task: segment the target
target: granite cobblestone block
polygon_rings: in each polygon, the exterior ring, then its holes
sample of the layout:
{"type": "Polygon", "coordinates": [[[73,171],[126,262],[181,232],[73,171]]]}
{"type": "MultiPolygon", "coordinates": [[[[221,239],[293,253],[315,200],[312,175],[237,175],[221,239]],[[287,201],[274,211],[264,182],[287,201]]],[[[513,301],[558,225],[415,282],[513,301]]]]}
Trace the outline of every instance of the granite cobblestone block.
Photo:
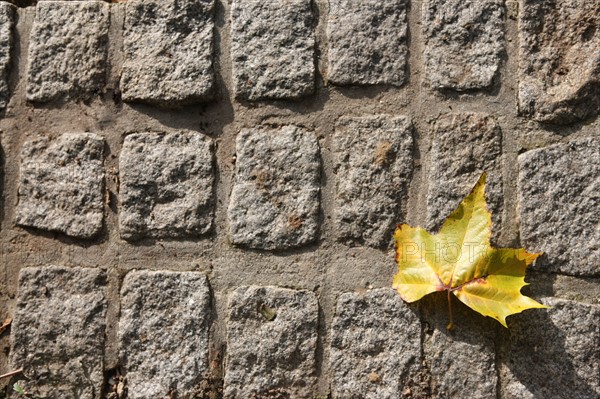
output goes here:
{"type": "Polygon", "coordinates": [[[122,100],[145,102],[171,107],[212,99],[214,85],[213,62],[214,0],[131,0],[126,3],[124,42],[124,63],[121,80],[122,100]]]}
{"type": "Polygon", "coordinates": [[[339,240],[350,243],[363,243],[369,246],[379,247],[390,243],[395,225],[401,222],[401,212],[408,199],[408,190],[413,168],[413,149],[412,124],[410,119],[404,116],[394,117],[387,115],[357,117],[343,117],[337,121],[335,134],[333,138],[333,151],[335,155],[336,190],[335,199],[335,220],[339,240]]]}
{"type": "Polygon", "coordinates": [[[427,194],[427,222],[430,229],[439,228],[447,216],[454,210],[473,187],[483,172],[487,172],[486,200],[492,213],[493,229],[493,236],[497,236],[502,213],[503,197],[502,168],[502,132],[497,122],[492,116],[481,113],[452,113],[442,115],[432,125],[433,139],[430,155],[429,187],[427,194]]]}
{"type": "Polygon", "coordinates": [[[137,240],[143,238],[178,238],[195,237],[209,232],[212,227],[214,208],[214,189],[213,144],[211,139],[202,134],[188,131],[182,131],[171,133],[136,133],[125,136],[119,162],[120,174],[120,198],[121,208],[119,216],[120,237],[129,240],[137,240]]]}
{"type": "Polygon", "coordinates": [[[317,299],[313,292],[272,287],[252,287],[240,287],[234,291],[229,300],[227,327],[227,340],[228,356],[225,368],[224,399],[249,398],[309,398],[314,396],[316,379],[316,361],[315,355],[317,342],[318,310],[317,299]]]}
{"type": "Polygon", "coordinates": [[[103,388],[104,371],[105,318],[107,306],[105,273],[99,269],[73,268],[50,266],[46,267],[23,268],[20,272],[18,292],[15,311],[11,332],[11,362],[15,369],[23,367],[27,379],[19,382],[30,397],[73,399],[95,399],[100,397],[103,388]]]}
{"type": "Polygon", "coordinates": [[[520,113],[542,122],[561,124],[573,123],[597,115],[600,110],[600,37],[600,3],[596,0],[557,0],[551,1],[519,0],[519,72],[518,105],[520,113]]]}
{"type": "Polygon", "coordinates": [[[231,54],[233,65],[233,83],[236,98],[244,100],[287,99],[297,99],[313,93],[315,86],[315,53],[314,18],[311,0],[289,0],[285,2],[245,0],[233,0],[231,12],[231,54]]]}
{"type": "Polygon", "coordinates": [[[510,326],[508,343],[502,348],[501,379],[506,397],[527,399],[544,398],[593,398],[600,397],[600,327],[600,306],[556,298],[546,298],[541,301],[552,308],[543,311],[531,312],[516,316],[510,326]]]}
{"type": "Polygon", "coordinates": [[[103,227],[105,194],[104,189],[104,171],[103,167],[104,141],[100,136],[92,133],[63,134],[54,140],[44,137],[25,142],[21,152],[21,166],[18,191],[19,201],[17,206],[15,220],[17,225],[62,233],[72,237],[88,239],[97,235],[103,227]]]}
{"type": "Polygon", "coordinates": [[[421,303],[424,325],[423,347],[424,361],[428,368],[430,392],[426,397],[431,398],[467,398],[494,399],[498,397],[497,392],[498,378],[496,368],[496,353],[495,346],[497,322],[491,318],[482,316],[468,308],[451,295],[454,327],[452,331],[447,330],[449,319],[447,295],[438,293],[422,299],[421,303]]]}
{"type": "Polygon", "coordinates": [[[425,61],[428,79],[432,88],[439,90],[450,89],[461,91],[489,88],[497,75],[504,51],[504,0],[426,0],[423,4],[423,25],[425,37],[425,61]]]}
{"type": "Polygon", "coordinates": [[[0,111],[4,110],[9,100],[9,91],[8,82],[12,58],[11,54],[13,47],[13,33],[15,18],[15,7],[8,3],[4,2],[0,2],[0,111]]]}
{"type": "Polygon", "coordinates": [[[108,37],[110,18],[110,6],[106,3],[98,1],[80,2],[60,1],[42,1],[37,4],[35,18],[30,36],[27,77],[27,100],[33,102],[48,102],[67,99],[87,99],[102,91],[105,84],[107,71],[108,37]]]}
{"type": "Polygon", "coordinates": [[[600,276],[600,228],[600,140],[596,138],[583,138],[526,152],[519,156],[518,201],[521,243],[530,251],[546,253],[539,262],[542,270],[582,276],[600,276]]]}
{"type": "Polygon", "coordinates": [[[316,241],[318,232],[320,196],[320,169],[321,165],[319,147],[316,137],[313,133],[293,125],[273,129],[262,127],[242,130],[236,140],[236,159],[235,180],[228,209],[230,238],[233,244],[264,250],[277,250],[297,247],[316,241]]]}
{"type": "Polygon", "coordinates": [[[331,328],[331,344],[329,366],[332,384],[332,398],[394,399],[407,390],[413,389],[414,379],[419,372],[421,351],[421,324],[417,314],[407,306],[396,292],[389,288],[370,290],[366,294],[348,293],[342,294],[337,301],[336,312],[331,328]]]}
{"type": "Polygon", "coordinates": [[[407,20],[408,0],[330,0],[327,26],[328,48],[328,82],[340,85],[369,85],[384,84],[398,86],[404,84],[407,78],[408,38],[408,24],[407,20]]]}
{"type": "Polygon", "coordinates": [[[208,371],[209,328],[211,309],[208,281],[204,274],[192,272],[146,271],[132,271],[125,277],[121,291],[121,316],[119,322],[119,344],[122,366],[127,379],[129,399],[150,399],[168,397],[191,398],[208,371]]]}

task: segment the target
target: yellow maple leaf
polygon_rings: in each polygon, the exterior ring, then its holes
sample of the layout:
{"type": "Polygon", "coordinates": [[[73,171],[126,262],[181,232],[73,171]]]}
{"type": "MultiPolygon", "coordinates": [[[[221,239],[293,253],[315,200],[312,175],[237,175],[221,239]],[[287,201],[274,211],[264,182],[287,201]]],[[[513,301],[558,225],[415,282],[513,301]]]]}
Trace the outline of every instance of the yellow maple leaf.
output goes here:
{"type": "MultiPolygon", "coordinates": [[[[393,287],[406,302],[414,302],[431,293],[439,291],[447,291],[450,306],[450,294],[454,294],[459,300],[482,315],[494,318],[507,328],[506,317],[533,308],[548,308],[519,292],[525,285],[525,270],[541,253],[529,253],[523,249],[493,248],[490,243],[491,231],[491,214],[486,207],[485,194],[486,173],[484,173],[471,192],[445,221],[438,234],[431,234],[424,229],[403,224],[398,226],[394,236],[396,247],[396,261],[398,265],[398,271],[393,280],[393,287]]],[[[450,308],[450,323],[448,328],[452,330],[452,317],[450,308]]]]}

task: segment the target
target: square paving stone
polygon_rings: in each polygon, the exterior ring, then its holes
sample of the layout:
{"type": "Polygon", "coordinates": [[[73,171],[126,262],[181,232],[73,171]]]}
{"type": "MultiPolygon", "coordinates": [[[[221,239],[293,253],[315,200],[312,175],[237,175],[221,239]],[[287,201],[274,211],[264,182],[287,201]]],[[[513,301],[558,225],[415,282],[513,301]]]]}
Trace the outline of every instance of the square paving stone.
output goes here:
{"type": "Polygon", "coordinates": [[[561,124],[573,123],[598,114],[600,110],[600,31],[600,2],[596,0],[556,0],[550,1],[528,0],[519,0],[519,12],[518,31],[519,39],[518,104],[520,113],[540,121],[561,124]]]}
{"type": "Polygon", "coordinates": [[[106,280],[105,273],[99,269],[71,268],[50,266],[46,267],[25,268],[21,270],[13,324],[11,330],[11,363],[15,369],[23,367],[27,380],[18,382],[25,389],[29,397],[72,399],[100,399],[104,378],[104,356],[106,300],[106,280]]]}
{"type": "Polygon", "coordinates": [[[67,98],[86,99],[103,90],[106,78],[108,45],[108,34],[110,19],[110,6],[106,3],[98,1],[42,1],[37,4],[35,18],[30,36],[27,77],[27,100],[34,102],[48,102],[67,98]]]}
{"type": "Polygon", "coordinates": [[[364,294],[346,293],[341,295],[337,302],[336,313],[331,328],[331,344],[329,366],[332,377],[332,398],[381,399],[394,399],[407,390],[416,391],[414,378],[420,373],[421,341],[421,324],[416,313],[407,306],[393,289],[375,289],[364,294]]]}
{"type": "Polygon", "coordinates": [[[242,130],[236,140],[237,157],[234,186],[232,192],[228,212],[230,225],[229,229],[231,240],[234,244],[253,248],[269,250],[282,249],[302,246],[316,240],[319,226],[320,166],[319,147],[315,134],[294,126],[286,126],[280,128],[272,129],[260,127],[242,130]]]}
{"type": "Polygon", "coordinates": [[[296,99],[313,93],[315,86],[315,43],[314,30],[315,18],[313,14],[311,0],[262,1],[250,0],[233,0],[231,12],[231,54],[233,65],[233,81],[236,98],[246,100],[277,99],[296,99]]]}
{"type": "Polygon", "coordinates": [[[16,211],[16,225],[63,233],[69,236],[80,238],[92,238],[102,230],[105,197],[104,188],[104,172],[103,165],[104,141],[99,135],[88,133],[66,134],[52,140],[45,137],[25,142],[21,152],[21,167],[18,192],[19,200],[16,211]]]}
{"type": "Polygon", "coordinates": [[[15,7],[8,3],[0,2],[0,111],[2,111],[7,105],[9,98],[9,91],[8,82],[11,63],[12,61],[11,52],[13,48],[13,33],[15,18],[15,7]]]}
{"type": "Polygon", "coordinates": [[[435,229],[440,227],[445,219],[459,204],[475,185],[483,172],[487,172],[486,197],[488,207],[492,213],[493,229],[493,237],[497,237],[500,232],[499,223],[501,221],[503,200],[502,165],[502,131],[494,118],[488,115],[479,113],[452,113],[443,115],[433,123],[433,141],[430,155],[429,188],[427,194],[427,218],[428,228],[435,229]]]}
{"type": "Polygon", "coordinates": [[[526,152],[519,156],[518,203],[521,243],[531,252],[541,251],[546,254],[541,259],[540,269],[572,275],[600,276],[600,186],[600,140],[596,138],[583,138],[568,143],[554,145],[526,152]]]}
{"type": "Polygon", "coordinates": [[[119,321],[119,345],[122,364],[128,384],[128,399],[148,399],[172,397],[191,398],[208,371],[209,324],[211,311],[210,292],[206,276],[202,273],[159,271],[132,271],[125,277],[121,291],[121,317],[119,321]]]}
{"type": "Polygon", "coordinates": [[[335,156],[336,188],[335,201],[335,222],[340,240],[350,243],[363,243],[370,246],[377,247],[391,243],[393,230],[396,224],[401,222],[401,211],[408,199],[408,189],[413,169],[413,150],[412,123],[408,117],[394,117],[385,115],[358,117],[344,117],[338,120],[333,141],[333,149],[335,156]]]}
{"type": "Polygon", "coordinates": [[[422,299],[421,306],[423,313],[424,326],[423,347],[424,360],[429,370],[431,392],[425,397],[432,398],[463,398],[496,399],[498,382],[495,347],[497,329],[502,328],[496,320],[480,315],[464,305],[451,294],[454,329],[448,332],[449,314],[446,293],[435,293],[422,299]]]}
{"type": "Polygon", "coordinates": [[[126,10],[124,40],[124,63],[121,81],[121,87],[124,100],[146,102],[171,107],[211,99],[214,85],[213,60],[214,0],[131,0],[126,3],[126,10]]]}
{"type": "Polygon", "coordinates": [[[504,51],[504,0],[426,0],[423,5],[423,23],[425,38],[425,61],[428,79],[433,89],[452,89],[460,91],[491,87],[499,69],[504,51]]]}
{"type": "Polygon", "coordinates": [[[386,84],[400,86],[406,81],[406,68],[408,53],[408,25],[407,18],[408,0],[329,0],[330,9],[327,24],[327,32],[329,51],[328,80],[334,84],[345,85],[365,85],[386,84]]]}
{"type": "Polygon", "coordinates": [[[600,306],[582,303],[556,298],[546,298],[541,301],[552,308],[537,310],[514,316],[514,322],[510,324],[508,344],[503,346],[502,353],[501,379],[504,393],[507,398],[531,399],[544,398],[600,398],[600,321],[600,306]]]}
{"type": "Polygon", "coordinates": [[[135,240],[146,237],[159,238],[171,238],[194,237],[207,233],[212,227],[214,200],[213,185],[214,181],[213,152],[212,140],[203,134],[185,131],[173,133],[138,133],[126,135],[119,160],[120,176],[120,197],[121,209],[119,219],[121,237],[128,240],[135,240]]]}
{"type": "Polygon", "coordinates": [[[225,399],[250,398],[310,398],[314,396],[316,379],[315,356],[317,341],[318,313],[318,302],[313,292],[272,287],[240,287],[234,291],[229,300],[227,327],[227,341],[228,355],[225,368],[224,395],[225,399]]]}

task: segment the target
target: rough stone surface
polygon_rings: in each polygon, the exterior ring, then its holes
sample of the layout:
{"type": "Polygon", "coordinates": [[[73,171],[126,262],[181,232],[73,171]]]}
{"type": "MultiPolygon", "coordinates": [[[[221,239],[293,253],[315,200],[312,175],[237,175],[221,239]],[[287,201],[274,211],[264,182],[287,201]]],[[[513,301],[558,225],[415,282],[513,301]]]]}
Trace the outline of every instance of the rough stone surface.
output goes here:
{"type": "Polygon", "coordinates": [[[492,214],[494,236],[499,233],[499,224],[501,217],[503,196],[502,173],[502,134],[499,126],[493,117],[485,114],[475,113],[453,113],[443,115],[433,123],[433,141],[430,156],[429,188],[427,195],[428,228],[438,228],[449,214],[453,211],[474,186],[483,172],[487,172],[486,199],[492,214]]]}
{"type": "Polygon", "coordinates": [[[598,114],[600,107],[600,31],[600,3],[596,0],[554,0],[550,1],[528,0],[520,0],[519,39],[519,82],[518,99],[520,112],[539,121],[562,124],[571,123],[598,114]]]}
{"type": "Polygon", "coordinates": [[[530,151],[519,156],[519,168],[518,193],[520,220],[521,243],[530,251],[541,251],[545,253],[542,259],[542,269],[574,275],[600,275],[600,189],[600,139],[588,138],[530,151]]]}
{"type": "Polygon", "coordinates": [[[408,117],[393,117],[386,115],[360,117],[345,117],[338,120],[333,141],[333,150],[335,154],[336,188],[335,203],[336,201],[335,222],[340,240],[352,243],[363,243],[370,246],[381,246],[390,243],[394,226],[400,222],[400,213],[408,198],[408,188],[413,168],[413,148],[412,125],[408,117]]]}
{"type": "Polygon", "coordinates": [[[247,100],[272,99],[295,99],[314,92],[315,68],[315,41],[313,27],[315,23],[310,0],[288,0],[284,2],[245,0],[233,0],[231,15],[232,34],[231,53],[233,64],[233,80],[236,98],[247,100]]]}
{"type": "Polygon", "coordinates": [[[447,298],[444,292],[421,299],[425,322],[425,332],[423,342],[423,350],[426,364],[429,369],[431,379],[430,383],[431,393],[425,397],[438,398],[467,398],[496,399],[498,378],[495,364],[496,360],[494,340],[498,324],[495,320],[482,316],[463,305],[452,295],[453,318],[455,327],[451,333],[447,329],[449,318],[447,298]]]}
{"type": "Polygon", "coordinates": [[[137,133],[126,136],[120,156],[120,197],[121,209],[119,219],[121,237],[130,240],[146,237],[163,238],[192,237],[207,233],[212,227],[214,202],[213,195],[214,172],[213,165],[212,140],[201,134],[185,131],[174,133],[137,133]]]}
{"type": "MultiPolygon", "coordinates": [[[[592,0],[463,0],[343,1],[339,0],[105,0],[9,0],[15,7],[7,102],[0,119],[0,375],[28,365],[11,356],[10,337],[28,326],[3,326],[17,315],[20,269],[57,264],[106,270],[106,331],[73,340],[51,332],[43,336],[52,348],[73,342],[87,351],[99,347],[104,383],[93,399],[122,399],[142,394],[155,399],[224,399],[226,368],[231,399],[330,399],[391,397],[395,399],[599,399],[597,358],[600,341],[588,317],[600,303],[598,148],[600,114],[567,126],[540,122],[518,111],[520,45],[534,44],[524,62],[533,65],[525,77],[534,82],[559,82],[539,93],[578,99],[561,105],[570,110],[593,108],[597,82],[598,12],[592,0]],[[419,331],[408,327],[408,318],[390,316],[394,303],[369,292],[389,287],[396,268],[389,240],[396,222],[436,229],[474,184],[482,170],[489,171],[489,198],[494,214],[493,245],[547,252],[528,270],[526,296],[575,301],[557,320],[544,322],[555,309],[533,309],[508,318],[509,329],[453,301],[455,332],[445,331],[449,320],[445,294],[435,293],[405,306],[418,317],[419,331]],[[268,324],[262,330],[236,320],[238,337],[228,342],[228,300],[237,288],[251,286],[310,290],[320,303],[311,314],[310,334],[291,327],[276,329],[278,308],[240,299],[268,324]],[[67,92],[43,103],[27,101],[30,46],[45,50],[49,70],[62,72],[40,82],[67,92]],[[496,68],[489,87],[432,89],[425,51],[437,52],[437,73],[465,72],[470,82],[483,77],[482,65],[496,68]],[[128,272],[155,270],[156,278],[131,294],[139,295],[139,316],[131,316],[129,341],[120,341],[119,324],[128,308],[120,292],[128,272]],[[200,291],[164,276],[184,272],[205,273],[210,289],[210,310],[193,308],[187,301],[200,291]],[[214,98],[190,99],[184,89],[206,83],[183,75],[209,71],[190,68],[212,60],[214,98]],[[122,76],[124,66],[157,74],[139,77],[134,87],[157,96],[155,100],[130,100],[122,76]],[[180,327],[179,322],[198,311],[209,318],[208,349],[193,348],[207,329],[180,327]],[[240,64],[261,78],[247,81],[258,101],[236,94],[235,74],[240,64]],[[62,141],[87,131],[102,137],[103,154],[96,144],[62,141]],[[332,65],[341,58],[338,68],[356,79],[345,85],[331,81],[332,65]],[[96,71],[104,83],[82,91],[79,77],[96,71]],[[212,56],[195,57],[208,47],[195,35],[201,31],[212,35],[212,56]],[[492,38],[498,31],[498,9],[502,10],[504,38],[492,38]],[[100,35],[106,61],[88,61],[98,54],[100,35]],[[86,15],[86,7],[103,9],[100,19],[86,15]],[[412,131],[402,134],[402,117],[412,121],[412,131]],[[477,51],[505,47],[505,51],[475,56],[477,51]],[[411,178],[394,168],[413,168],[411,178]],[[428,308],[432,296],[439,299],[434,310],[428,308]],[[306,97],[282,96],[306,90],[306,97]],[[414,357],[414,341],[419,340],[420,354],[414,357]],[[39,37],[35,25],[49,26],[39,37]],[[134,376],[133,364],[147,369],[134,376]],[[231,59],[236,56],[251,55],[241,63],[231,59]],[[200,12],[212,3],[211,17],[200,12]],[[533,29],[525,32],[520,14],[533,29]],[[403,77],[403,84],[383,80],[403,77]],[[520,336],[510,336],[517,323],[520,336]]],[[[88,386],[85,362],[69,363],[70,357],[35,341],[26,344],[30,353],[57,355],[67,365],[49,362],[57,379],[0,378],[0,399],[26,399],[10,389],[17,379],[29,390],[41,383],[29,398],[67,399],[88,386]],[[46,394],[54,384],[60,393],[46,394]]],[[[59,301],[40,282],[31,281],[41,298],[59,301]]],[[[59,318],[85,320],[68,310],[48,313],[48,318],[59,318]]],[[[0,43],[6,44],[6,23],[1,22],[0,43]]],[[[53,282],[66,292],[76,283],[53,282]]],[[[36,308],[31,312],[43,322],[46,315],[36,308]]],[[[289,320],[303,315],[292,307],[289,320]]]]}
{"type": "Polygon", "coordinates": [[[504,49],[504,0],[426,0],[423,6],[423,24],[426,48],[425,53],[425,61],[429,83],[433,89],[452,89],[461,91],[491,87],[498,71],[504,49]]]}
{"type": "Polygon", "coordinates": [[[129,0],[126,5],[124,44],[125,60],[121,80],[121,87],[124,100],[157,103],[164,106],[175,106],[193,102],[209,100],[212,96],[214,82],[213,61],[214,0],[129,0]]]}
{"type": "Polygon", "coordinates": [[[503,384],[504,397],[528,399],[547,398],[572,398],[583,399],[600,397],[600,321],[600,307],[556,298],[549,298],[542,301],[553,308],[527,312],[521,315],[514,316],[514,321],[509,328],[510,337],[508,345],[504,348],[501,373],[503,384]]]}
{"type": "Polygon", "coordinates": [[[20,382],[30,397],[72,399],[100,399],[104,377],[104,352],[106,303],[105,292],[105,273],[98,269],[51,267],[25,268],[20,271],[19,288],[11,333],[11,361],[15,369],[23,367],[28,380],[20,382]]]}
{"type": "Polygon", "coordinates": [[[421,343],[421,325],[417,315],[407,307],[398,294],[391,289],[377,289],[362,295],[354,293],[346,293],[341,295],[337,303],[336,312],[331,329],[331,343],[329,368],[332,373],[331,380],[333,398],[380,399],[396,399],[405,389],[411,389],[411,380],[418,372],[420,365],[421,343]]]}
{"type": "Polygon", "coordinates": [[[15,12],[15,7],[5,2],[0,2],[0,112],[8,105],[9,93],[8,80],[12,58],[11,57],[11,52],[13,45],[13,28],[15,12]]]}
{"type": "Polygon", "coordinates": [[[314,134],[294,126],[287,126],[278,129],[258,128],[242,130],[237,138],[236,145],[237,156],[235,181],[228,210],[231,241],[235,244],[261,249],[282,249],[301,246],[317,239],[319,221],[320,169],[319,146],[314,134]]]}
{"type": "Polygon", "coordinates": [[[26,142],[23,146],[21,154],[21,167],[18,192],[19,198],[15,217],[17,225],[64,233],[69,236],[81,238],[90,238],[99,233],[103,226],[104,194],[104,176],[103,163],[104,141],[99,135],[88,133],[65,134],[53,140],[45,137],[26,142]]]}
{"type": "Polygon", "coordinates": [[[109,12],[110,6],[102,2],[93,1],[85,2],[55,1],[42,1],[36,5],[36,15],[30,36],[27,78],[27,100],[34,102],[46,102],[68,98],[85,99],[102,90],[105,84],[108,46],[109,12]]]}
{"type": "Polygon", "coordinates": [[[407,16],[408,0],[331,0],[327,28],[327,32],[329,51],[328,80],[332,83],[342,85],[362,85],[385,84],[400,86],[405,82],[407,76],[406,69],[408,52],[407,39],[408,31],[407,16]]]}
{"type": "Polygon", "coordinates": [[[242,287],[235,290],[230,298],[228,311],[227,332],[228,357],[226,364],[224,386],[224,397],[229,399],[238,398],[309,398],[314,395],[315,373],[315,354],[317,341],[318,309],[317,297],[311,292],[271,287],[242,287]]]}
{"type": "Polygon", "coordinates": [[[121,317],[119,321],[119,342],[122,365],[128,382],[128,399],[148,399],[169,397],[176,393],[178,398],[191,398],[194,391],[202,380],[208,368],[208,353],[209,317],[211,312],[209,287],[205,274],[191,272],[145,271],[135,271],[129,273],[125,278],[121,292],[121,317]]]}

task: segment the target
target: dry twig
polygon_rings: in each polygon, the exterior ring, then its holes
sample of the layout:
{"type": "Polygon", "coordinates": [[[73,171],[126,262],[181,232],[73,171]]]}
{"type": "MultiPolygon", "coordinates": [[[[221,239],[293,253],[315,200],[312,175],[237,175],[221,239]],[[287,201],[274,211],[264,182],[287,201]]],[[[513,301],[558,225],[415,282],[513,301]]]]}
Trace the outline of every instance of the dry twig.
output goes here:
{"type": "Polygon", "coordinates": [[[0,334],[1,334],[11,325],[12,321],[12,319],[8,318],[10,319],[6,319],[2,325],[0,325],[0,334]]]}
{"type": "Polygon", "coordinates": [[[0,379],[11,377],[15,375],[20,374],[23,372],[23,368],[20,368],[20,369],[12,371],[8,373],[1,375],[0,374],[0,379]]]}

